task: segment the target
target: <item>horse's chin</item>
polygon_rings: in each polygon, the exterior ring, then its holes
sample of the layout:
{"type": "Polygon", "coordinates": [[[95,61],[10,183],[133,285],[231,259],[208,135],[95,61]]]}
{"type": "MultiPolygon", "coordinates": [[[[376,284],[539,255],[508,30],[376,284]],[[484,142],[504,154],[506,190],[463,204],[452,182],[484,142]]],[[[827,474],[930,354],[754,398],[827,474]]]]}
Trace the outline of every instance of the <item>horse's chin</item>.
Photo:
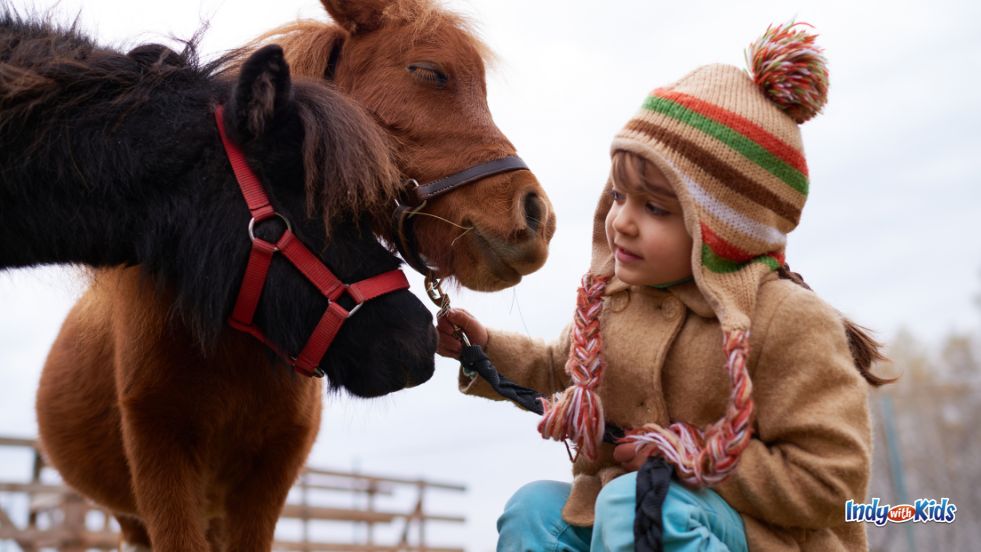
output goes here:
{"type": "Polygon", "coordinates": [[[353,396],[366,399],[375,398],[420,385],[428,381],[434,373],[435,363],[431,360],[413,370],[391,375],[383,379],[376,379],[372,381],[364,381],[358,378],[346,380],[341,376],[334,374],[328,374],[332,389],[342,389],[353,396]]]}
{"type": "Polygon", "coordinates": [[[515,244],[501,240],[476,228],[465,236],[468,241],[466,245],[472,255],[459,255],[454,258],[453,274],[462,286],[473,290],[488,292],[498,291],[517,285],[524,276],[534,272],[543,266],[548,256],[547,242],[543,242],[533,239],[515,244]]]}

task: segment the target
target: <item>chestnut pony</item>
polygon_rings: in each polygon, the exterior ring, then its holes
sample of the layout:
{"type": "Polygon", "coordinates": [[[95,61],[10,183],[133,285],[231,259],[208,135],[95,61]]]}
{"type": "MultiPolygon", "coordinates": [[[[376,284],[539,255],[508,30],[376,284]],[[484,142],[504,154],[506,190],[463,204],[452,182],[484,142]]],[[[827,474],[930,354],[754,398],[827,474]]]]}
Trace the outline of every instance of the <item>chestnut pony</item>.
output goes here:
{"type": "MultiPolygon", "coordinates": [[[[182,55],[158,45],[144,45],[126,54],[99,47],[77,31],[8,16],[3,27],[2,57],[21,61],[11,73],[38,87],[32,120],[39,151],[67,150],[86,153],[78,168],[93,179],[123,182],[145,174],[172,199],[160,201],[153,228],[170,247],[159,263],[99,273],[94,289],[104,293],[97,299],[90,291],[74,308],[52,350],[38,390],[38,420],[43,448],[68,483],[116,513],[128,541],[162,550],[269,549],[279,512],[319,429],[321,389],[318,381],[295,375],[251,337],[231,331],[226,324],[250,251],[249,214],[219,134],[214,106],[224,104],[223,132],[238,146],[292,232],[343,282],[356,282],[397,269],[400,261],[376,239],[371,229],[374,211],[389,211],[398,179],[385,142],[363,110],[316,79],[292,81],[280,47],[263,47],[241,64],[237,81],[216,72],[217,64],[199,65],[190,46],[182,55]],[[166,301],[170,309],[146,310],[135,299],[166,301]]],[[[332,384],[362,396],[377,396],[426,381],[432,375],[435,338],[430,312],[403,287],[365,302],[355,311],[349,296],[337,299],[350,312],[321,364],[332,384]]],[[[323,315],[328,299],[277,254],[256,311],[255,322],[281,350],[297,351],[323,315]]],[[[257,239],[273,243],[284,230],[276,217],[253,226],[257,239]]],[[[128,213],[109,213],[100,224],[111,225],[128,213]]],[[[131,197],[134,209],[142,205],[139,193],[131,197]]]]}
{"type": "MultiPolygon", "coordinates": [[[[481,163],[515,154],[514,147],[495,125],[487,104],[484,59],[489,56],[487,48],[471,33],[462,18],[443,9],[434,0],[320,0],[334,22],[300,21],[271,31],[256,41],[281,43],[296,74],[327,78],[343,93],[364,107],[387,133],[404,179],[426,184],[481,163]]],[[[556,221],[548,199],[535,177],[529,170],[515,170],[485,178],[429,201],[414,220],[415,236],[421,254],[439,276],[454,276],[464,287],[491,292],[511,286],[544,264],[556,221]]],[[[396,244],[400,240],[392,229],[384,236],[396,244]]]]}

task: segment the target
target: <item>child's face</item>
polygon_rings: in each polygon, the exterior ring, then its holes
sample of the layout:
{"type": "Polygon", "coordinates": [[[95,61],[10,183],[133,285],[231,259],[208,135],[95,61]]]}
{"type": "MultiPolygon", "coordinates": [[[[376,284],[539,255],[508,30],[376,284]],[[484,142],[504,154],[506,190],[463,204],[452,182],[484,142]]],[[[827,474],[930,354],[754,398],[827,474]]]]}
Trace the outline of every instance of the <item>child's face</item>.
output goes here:
{"type": "Polygon", "coordinates": [[[606,218],[606,232],[609,245],[615,256],[615,275],[625,283],[633,285],[655,285],[672,283],[692,276],[691,260],[693,241],[685,228],[681,205],[668,180],[652,163],[634,158],[632,166],[643,166],[642,170],[618,170],[617,161],[611,177],[613,187],[611,191],[613,202],[606,218]]]}

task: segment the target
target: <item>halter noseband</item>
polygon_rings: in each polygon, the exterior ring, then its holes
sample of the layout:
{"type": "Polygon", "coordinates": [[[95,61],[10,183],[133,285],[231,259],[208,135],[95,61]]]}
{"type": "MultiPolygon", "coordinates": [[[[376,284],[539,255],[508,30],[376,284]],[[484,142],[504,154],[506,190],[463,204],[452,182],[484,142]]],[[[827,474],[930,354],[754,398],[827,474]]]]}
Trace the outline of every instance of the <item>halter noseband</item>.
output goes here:
{"type": "Polygon", "coordinates": [[[365,302],[388,293],[409,288],[409,284],[403,272],[399,268],[350,284],[345,284],[316,256],[311,252],[293,232],[288,219],[274,209],[260,181],[248,164],[242,152],[227,136],[223,122],[223,107],[218,105],[214,113],[224,148],[252,217],[248,229],[252,247],[234,309],[229,319],[229,325],[256,338],[278,354],[295,370],[307,376],[323,377],[324,373],[319,365],[345,320],[356,313],[365,302]],[[254,322],[255,313],[273,257],[278,251],[328,299],[328,306],[300,353],[295,356],[284,353],[275,343],[271,342],[254,322]],[[254,225],[272,218],[280,218],[286,225],[286,229],[274,244],[254,235],[254,225]],[[337,300],[345,293],[355,301],[355,306],[349,311],[340,306],[337,300]]]}
{"type": "Polygon", "coordinates": [[[415,179],[408,179],[406,188],[400,195],[400,199],[396,203],[394,215],[396,246],[405,261],[418,272],[430,278],[434,277],[434,270],[427,265],[419,253],[417,240],[412,225],[413,217],[423,209],[429,200],[490,176],[516,170],[528,170],[527,164],[520,157],[513,155],[476,165],[459,172],[420,186],[415,179]]]}
{"type": "MultiPolygon", "coordinates": [[[[414,179],[405,180],[405,188],[396,204],[394,215],[396,246],[406,263],[421,274],[431,279],[436,277],[435,272],[422,258],[418,250],[418,244],[412,224],[412,218],[424,208],[429,200],[452,191],[463,186],[497,174],[518,170],[528,170],[528,166],[516,154],[476,165],[426,184],[421,185],[414,179]]],[[[331,49],[323,75],[325,80],[334,81],[344,43],[344,38],[338,38],[331,49]]]]}

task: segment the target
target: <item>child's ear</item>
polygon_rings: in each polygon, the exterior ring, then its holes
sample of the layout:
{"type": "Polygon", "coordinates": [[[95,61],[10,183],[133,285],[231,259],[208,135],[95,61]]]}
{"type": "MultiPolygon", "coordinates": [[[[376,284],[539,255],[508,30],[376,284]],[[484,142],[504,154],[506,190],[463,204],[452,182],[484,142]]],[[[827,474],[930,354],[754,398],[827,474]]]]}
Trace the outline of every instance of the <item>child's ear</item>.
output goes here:
{"type": "Polygon", "coordinates": [[[237,142],[241,144],[260,138],[274,125],[277,117],[283,116],[290,101],[292,91],[289,67],[285,60],[282,48],[274,44],[263,47],[251,55],[242,65],[239,78],[226,108],[228,114],[227,129],[234,137],[237,142]]]}
{"type": "Polygon", "coordinates": [[[320,0],[333,20],[351,34],[370,32],[381,26],[383,11],[390,4],[392,0],[320,0]]]}

